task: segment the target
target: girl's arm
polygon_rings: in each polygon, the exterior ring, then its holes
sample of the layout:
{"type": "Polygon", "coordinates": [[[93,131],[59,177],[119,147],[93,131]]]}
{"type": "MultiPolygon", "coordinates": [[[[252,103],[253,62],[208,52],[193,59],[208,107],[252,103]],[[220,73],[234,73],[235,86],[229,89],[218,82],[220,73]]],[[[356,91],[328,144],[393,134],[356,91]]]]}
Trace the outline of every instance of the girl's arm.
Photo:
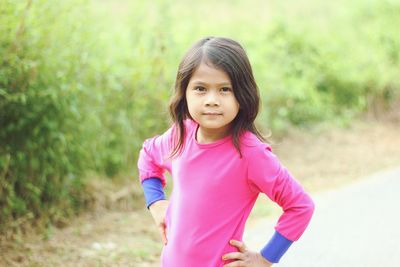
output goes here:
{"type": "Polygon", "coordinates": [[[147,179],[156,177],[160,179],[163,187],[166,185],[166,180],[164,176],[164,170],[171,172],[171,163],[168,157],[173,148],[173,143],[175,131],[175,127],[173,126],[164,133],[164,134],[145,140],[139,154],[138,164],[139,176],[140,180],[142,184],[147,179]]]}
{"type": "Polygon", "coordinates": [[[255,192],[263,192],[273,201],[277,203],[282,208],[283,213],[280,217],[275,227],[276,232],[267,245],[260,252],[265,258],[274,263],[279,262],[280,259],[293,242],[298,240],[305,230],[311,219],[314,209],[314,203],[308,194],[304,190],[302,186],[294,179],[284,166],[281,165],[277,157],[271,151],[271,149],[267,144],[252,154],[249,160],[248,179],[250,188],[255,192]]]}
{"type": "Polygon", "coordinates": [[[156,224],[159,228],[163,243],[167,244],[166,228],[165,217],[167,208],[169,203],[166,199],[163,188],[166,184],[166,180],[164,176],[164,170],[171,172],[171,164],[168,158],[169,154],[173,147],[173,136],[175,131],[174,125],[168,130],[163,135],[148,139],[144,142],[140,152],[138,162],[139,176],[144,192],[147,207],[150,211],[156,224]]]}
{"type": "Polygon", "coordinates": [[[160,234],[163,242],[165,246],[167,243],[167,228],[165,219],[166,213],[169,203],[170,202],[165,199],[165,195],[162,186],[161,180],[157,177],[153,178],[145,179],[142,184],[147,205],[147,207],[150,211],[155,223],[159,229],[160,234]]]}

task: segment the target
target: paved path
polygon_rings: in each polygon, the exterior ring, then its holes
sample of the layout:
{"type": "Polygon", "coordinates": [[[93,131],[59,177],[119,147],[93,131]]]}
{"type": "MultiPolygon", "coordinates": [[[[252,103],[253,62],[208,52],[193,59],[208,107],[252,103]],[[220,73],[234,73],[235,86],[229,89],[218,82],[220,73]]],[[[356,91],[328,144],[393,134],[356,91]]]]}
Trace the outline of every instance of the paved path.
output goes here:
{"type": "MultiPolygon", "coordinates": [[[[328,267],[332,266],[339,267],[400,267],[400,168],[382,172],[361,180],[345,187],[312,196],[316,204],[316,210],[311,224],[300,240],[294,243],[288,252],[276,266],[287,267],[328,267]]],[[[266,219],[257,221],[246,229],[244,240],[250,248],[261,248],[272,233],[275,220],[266,219]]]]}

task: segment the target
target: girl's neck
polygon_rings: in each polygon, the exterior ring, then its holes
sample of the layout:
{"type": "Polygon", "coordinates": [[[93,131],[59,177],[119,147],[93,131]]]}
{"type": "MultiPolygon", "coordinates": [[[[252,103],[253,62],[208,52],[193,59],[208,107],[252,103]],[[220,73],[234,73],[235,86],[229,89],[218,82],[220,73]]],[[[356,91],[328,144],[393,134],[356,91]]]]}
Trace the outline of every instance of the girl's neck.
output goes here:
{"type": "Polygon", "coordinates": [[[214,142],[219,140],[222,139],[230,134],[230,127],[228,127],[221,129],[206,129],[199,126],[197,130],[196,137],[197,142],[200,143],[205,144],[214,142]]]}

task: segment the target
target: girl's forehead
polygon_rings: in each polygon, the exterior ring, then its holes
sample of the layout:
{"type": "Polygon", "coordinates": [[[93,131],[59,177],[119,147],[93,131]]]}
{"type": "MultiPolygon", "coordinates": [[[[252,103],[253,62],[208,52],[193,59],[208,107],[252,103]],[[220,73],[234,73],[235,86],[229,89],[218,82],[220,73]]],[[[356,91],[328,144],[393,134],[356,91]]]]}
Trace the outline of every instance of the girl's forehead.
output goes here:
{"type": "Polygon", "coordinates": [[[213,65],[202,62],[195,70],[191,76],[189,83],[205,83],[220,84],[218,85],[225,84],[230,84],[231,82],[229,75],[223,70],[214,66],[213,65]]]}

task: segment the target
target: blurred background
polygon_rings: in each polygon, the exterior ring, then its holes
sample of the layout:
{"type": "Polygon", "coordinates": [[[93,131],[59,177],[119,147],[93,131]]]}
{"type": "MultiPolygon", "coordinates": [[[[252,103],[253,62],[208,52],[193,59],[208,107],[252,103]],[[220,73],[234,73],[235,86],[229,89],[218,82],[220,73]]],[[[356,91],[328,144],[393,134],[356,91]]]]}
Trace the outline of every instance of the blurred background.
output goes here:
{"type": "MultiPolygon", "coordinates": [[[[150,262],[156,258],[159,247],[156,233],[149,230],[151,221],[143,213],[144,202],[137,176],[136,161],[143,139],[162,133],[170,125],[167,108],[178,65],[184,53],[195,41],[206,36],[226,36],[239,41],[248,53],[262,98],[262,109],[257,122],[264,133],[271,131],[282,158],[300,179],[307,176],[339,178],[342,183],[350,169],[340,171],[340,167],[353,161],[356,156],[366,156],[365,151],[356,147],[343,149],[346,143],[371,145],[387,139],[388,146],[374,151],[387,155],[387,149],[392,149],[391,156],[397,153],[394,141],[398,139],[400,99],[400,0],[281,1],[275,0],[188,1],[68,0],[61,1],[27,0],[0,0],[0,233],[4,257],[0,263],[9,266],[36,262],[37,266],[49,264],[34,255],[46,247],[48,255],[57,255],[58,259],[76,259],[73,246],[60,248],[56,244],[42,243],[57,240],[56,229],[69,227],[77,219],[83,226],[96,211],[103,215],[116,211],[130,212],[129,219],[113,214],[111,219],[139,229],[132,236],[152,237],[147,241],[120,241],[133,244],[121,252],[115,248],[117,242],[88,244],[92,249],[108,247],[118,252],[113,259],[89,253],[87,257],[98,263],[109,266],[128,258],[131,262],[150,262]],[[331,144],[343,162],[324,165],[315,174],[304,172],[306,163],[299,161],[304,147],[315,148],[316,152],[307,157],[309,161],[323,160],[321,153],[331,144]],[[131,252],[138,242],[143,244],[140,251],[131,252]]],[[[315,190],[323,187],[321,179],[304,180],[306,187],[315,190]]],[[[385,158],[385,162],[373,169],[400,164],[399,158],[385,158]]],[[[79,236],[87,230],[72,228],[72,232],[79,236]]],[[[118,224],[102,230],[109,231],[123,226],[118,224]]],[[[369,174],[356,170],[353,176],[369,174]]],[[[363,160],[358,169],[364,169],[363,160]]]]}

